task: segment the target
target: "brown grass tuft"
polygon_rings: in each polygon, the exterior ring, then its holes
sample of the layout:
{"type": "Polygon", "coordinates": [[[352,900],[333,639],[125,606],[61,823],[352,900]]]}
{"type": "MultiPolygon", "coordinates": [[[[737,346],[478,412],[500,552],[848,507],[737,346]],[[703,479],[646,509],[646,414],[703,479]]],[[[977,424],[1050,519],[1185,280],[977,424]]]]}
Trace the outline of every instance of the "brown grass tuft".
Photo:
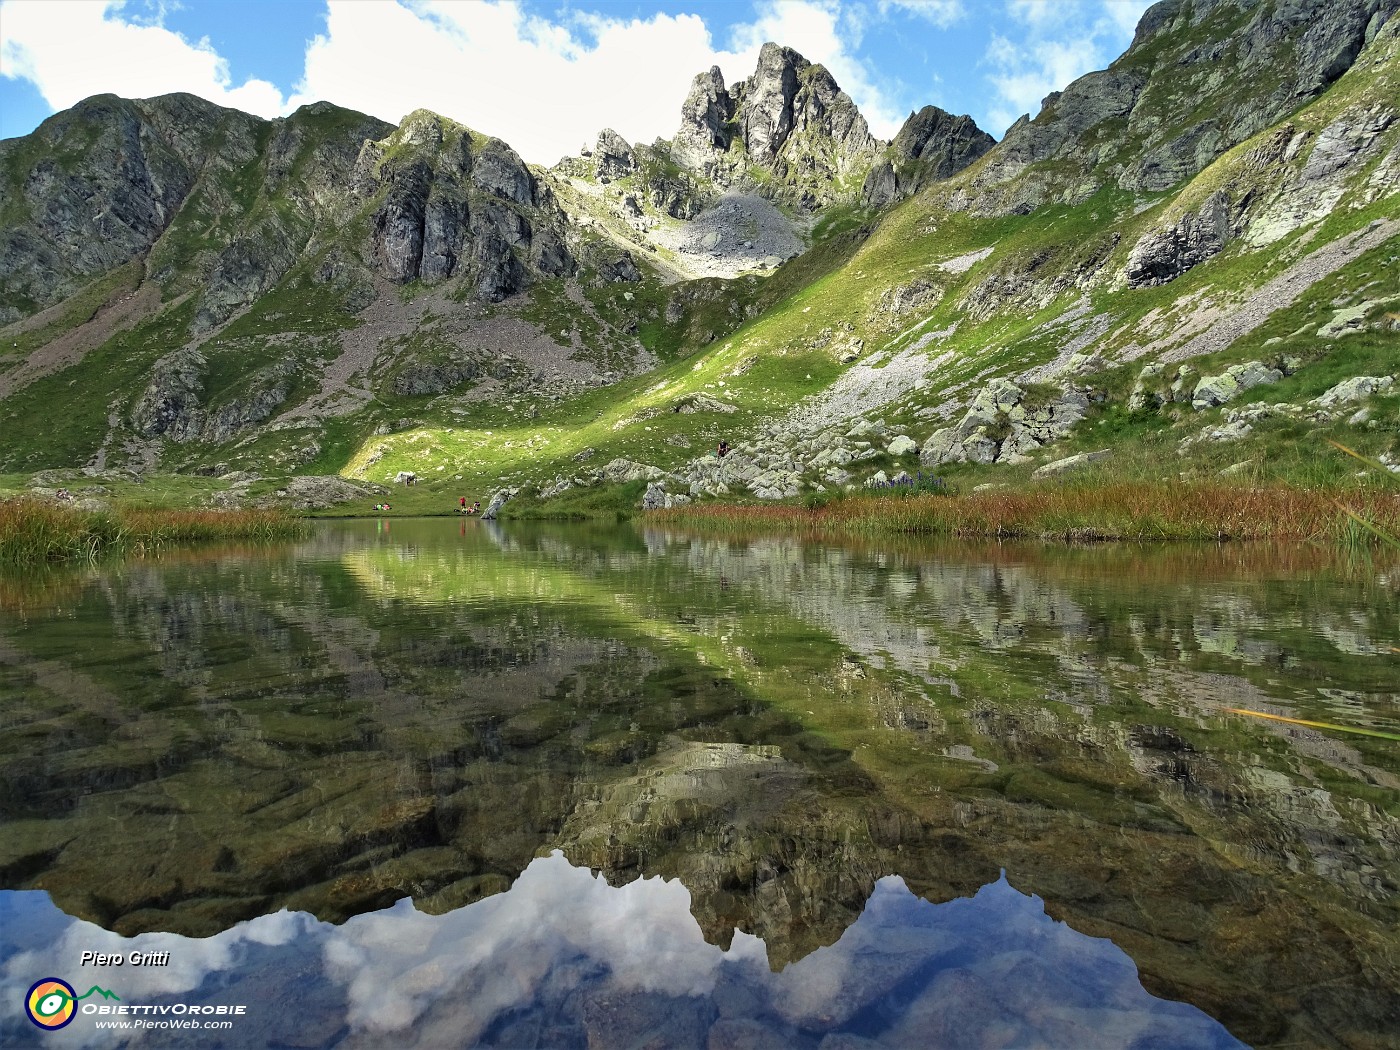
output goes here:
{"type": "Polygon", "coordinates": [[[647,514],[647,520],[711,528],[779,527],[818,534],[917,533],[965,537],[1020,537],[1074,541],[1119,540],[1300,540],[1336,538],[1347,516],[1338,512],[1341,506],[1392,532],[1400,525],[1400,494],[1360,490],[1334,491],[1285,487],[1249,488],[1220,484],[1179,484],[1123,482],[1090,487],[1064,486],[976,492],[964,495],[856,495],[814,508],[786,505],[691,505],[647,514]]]}

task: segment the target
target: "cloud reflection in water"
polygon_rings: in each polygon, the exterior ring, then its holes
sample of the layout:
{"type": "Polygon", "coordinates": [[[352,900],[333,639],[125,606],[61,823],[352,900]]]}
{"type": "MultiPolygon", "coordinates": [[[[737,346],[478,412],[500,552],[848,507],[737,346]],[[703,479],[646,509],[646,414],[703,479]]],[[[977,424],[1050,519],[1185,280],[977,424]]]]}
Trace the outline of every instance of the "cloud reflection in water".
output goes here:
{"type": "MultiPolygon", "coordinates": [[[[0,1041],[6,1045],[115,1046],[123,1042],[83,1017],[59,1034],[33,1031],[19,1011],[25,989],[42,975],[112,986],[126,1003],[195,1002],[249,1004],[226,1045],[395,1046],[757,1045],[823,1047],[895,1046],[1240,1047],[1218,1023],[1192,1006],[1154,998],[1143,989],[1131,959],[1108,940],[1087,937],[1046,916],[1039,898],[1021,894],[1003,878],[970,897],[936,905],[915,897],[897,875],[880,879],[861,916],[838,941],[773,974],[761,940],[738,932],[728,951],[706,943],[689,910],[690,894],[678,880],[640,879],[618,889],[557,853],[531,863],[509,891],[441,916],[419,912],[409,900],[336,926],[290,911],[262,916],[204,940],[154,932],[127,939],[58,912],[43,892],[0,892],[0,1041]],[[168,968],[77,968],[81,951],[169,951],[168,968]]],[[[162,1032],[153,1046],[208,1044],[197,1032],[162,1032]]]]}

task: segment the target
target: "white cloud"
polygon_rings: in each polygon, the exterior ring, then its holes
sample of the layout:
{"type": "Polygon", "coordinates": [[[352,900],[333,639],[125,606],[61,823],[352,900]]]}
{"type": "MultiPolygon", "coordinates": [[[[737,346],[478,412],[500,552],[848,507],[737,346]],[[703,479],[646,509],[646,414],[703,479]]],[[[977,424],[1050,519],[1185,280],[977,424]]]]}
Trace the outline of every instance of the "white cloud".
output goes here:
{"type": "Polygon", "coordinates": [[[563,24],[531,16],[510,0],[461,4],[443,0],[373,4],[329,0],[327,30],[308,47],[304,77],[292,105],[325,99],[396,122],[413,109],[428,108],[507,141],[528,160],[548,164],[588,143],[606,126],[633,142],[671,136],[678,126],[681,106],[694,75],[718,64],[730,83],[752,73],[761,43],[774,39],[825,65],[861,108],[876,135],[890,138],[902,119],[849,48],[849,29],[835,0],[770,0],[757,5],[754,20],[734,27],[727,49],[717,47],[701,15],[658,13],[644,19],[620,19],[601,14],[576,14],[563,24]]]}
{"type": "Polygon", "coordinates": [[[940,28],[947,28],[966,17],[967,10],[962,0],[879,0],[878,9],[882,15],[888,15],[892,10],[922,18],[940,28]]]}
{"type": "Polygon", "coordinates": [[[988,113],[989,129],[997,134],[1024,113],[1036,114],[1044,97],[1063,88],[1086,73],[1106,67],[1130,43],[1138,17],[1152,0],[1006,0],[1005,8],[1012,21],[1026,28],[1018,42],[994,31],[982,61],[990,70],[986,77],[997,95],[988,113]]]}
{"type": "Polygon", "coordinates": [[[49,105],[62,110],[87,97],[108,92],[128,97],[147,97],[177,91],[191,92],[214,102],[264,116],[275,116],[285,109],[281,90],[265,80],[249,79],[235,86],[227,63],[205,39],[194,43],[158,24],[164,10],[158,8],[153,17],[123,17],[124,0],[71,0],[62,4],[36,0],[6,0],[0,7],[0,76],[31,81],[49,105]]]}
{"type": "Polygon", "coordinates": [[[1156,0],[1101,0],[1105,15],[1117,28],[1119,32],[1131,38],[1143,13],[1156,0]]]}
{"type": "Polygon", "coordinates": [[[526,15],[519,5],[507,0],[461,4],[434,0],[416,3],[365,3],[329,0],[327,30],[308,46],[304,76],[293,104],[325,99],[396,122],[415,108],[428,108],[507,141],[528,160],[551,164],[610,126],[633,142],[672,134],[693,75],[719,63],[731,77],[740,66],[750,70],[757,56],[716,51],[704,21],[697,15],[656,14],[646,19],[575,18],[575,25],[592,40],[583,40],[566,26],[526,15]]]}

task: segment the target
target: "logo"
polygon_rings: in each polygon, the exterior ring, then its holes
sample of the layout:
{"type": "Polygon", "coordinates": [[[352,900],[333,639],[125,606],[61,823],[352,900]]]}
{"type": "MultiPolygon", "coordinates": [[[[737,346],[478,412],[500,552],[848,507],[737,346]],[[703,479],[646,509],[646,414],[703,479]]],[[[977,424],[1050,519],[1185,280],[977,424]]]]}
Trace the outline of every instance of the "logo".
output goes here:
{"type": "Polygon", "coordinates": [[[81,996],[77,995],[73,987],[62,979],[50,977],[41,980],[32,985],[26,996],[25,1005],[26,1013],[32,1023],[44,1030],[56,1030],[64,1027],[72,1021],[77,1011],[76,1003],[95,993],[106,999],[120,1000],[113,992],[94,986],[81,996]]]}

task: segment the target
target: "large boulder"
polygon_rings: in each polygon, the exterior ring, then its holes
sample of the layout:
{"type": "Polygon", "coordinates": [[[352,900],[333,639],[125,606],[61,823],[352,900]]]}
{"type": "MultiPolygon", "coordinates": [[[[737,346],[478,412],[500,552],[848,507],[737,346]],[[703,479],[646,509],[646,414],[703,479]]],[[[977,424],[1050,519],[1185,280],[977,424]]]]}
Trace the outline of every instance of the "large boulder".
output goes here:
{"type": "Polygon", "coordinates": [[[1340,382],[1313,400],[1313,404],[1324,409],[1334,408],[1340,405],[1360,401],[1377,394],[1386,394],[1395,387],[1396,379],[1391,376],[1358,376],[1340,382]]]}
{"type": "Polygon", "coordinates": [[[482,520],[495,520],[504,504],[516,495],[518,490],[513,488],[504,488],[493,494],[481,515],[482,520]]]}
{"type": "Polygon", "coordinates": [[[1223,374],[1201,378],[1193,391],[1191,399],[1192,407],[1199,410],[1224,404],[1248,389],[1261,385],[1275,383],[1283,378],[1283,372],[1265,365],[1257,360],[1230,367],[1223,374]]]}
{"type": "Polygon", "coordinates": [[[641,507],[645,510],[661,509],[667,506],[667,494],[662,484],[656,481],[652,481],[648,485],[641,501],[641,507]]]}
{"type": "Polygon", "coordinates": [[[1034,471],[1031,477],[1038,479],[1057,476],[1081,469],[1111,456],[1111,450],[1106,449],[1098,451],[1078,454],[1045,464],[1034,471]]]}

